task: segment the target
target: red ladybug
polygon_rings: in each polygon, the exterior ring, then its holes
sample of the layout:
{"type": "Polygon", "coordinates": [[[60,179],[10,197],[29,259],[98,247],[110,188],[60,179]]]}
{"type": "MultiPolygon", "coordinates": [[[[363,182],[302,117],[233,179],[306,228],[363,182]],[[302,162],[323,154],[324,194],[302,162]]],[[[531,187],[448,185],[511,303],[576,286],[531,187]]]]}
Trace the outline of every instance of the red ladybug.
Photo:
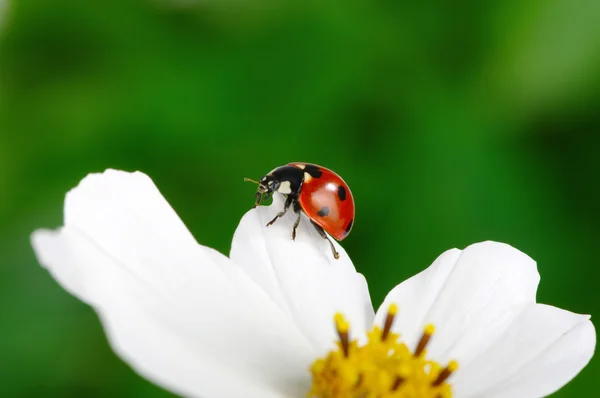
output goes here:
{"type": "Polygon", "coordinates": [[[339,241],[343,240],[351,231],[355,215],[354,199],[348,186],[338,174],[324,167],[308,163],[290,163],[275,169],[263,177],[258,182],[247,179],[258,184],[255,207],[259,205],[262,200],[270,198],[275,191],[283,194],[286,198],[283,210],[266,225],[271,225],[291,207],[298,216],[292,231],[292,239],[295,239],[296,231],[300,221],[302,211],[310,219],[311,223],[323,238],[329,242],[334,258],[338,259],[339,255],[325,231],[339,241]]]}

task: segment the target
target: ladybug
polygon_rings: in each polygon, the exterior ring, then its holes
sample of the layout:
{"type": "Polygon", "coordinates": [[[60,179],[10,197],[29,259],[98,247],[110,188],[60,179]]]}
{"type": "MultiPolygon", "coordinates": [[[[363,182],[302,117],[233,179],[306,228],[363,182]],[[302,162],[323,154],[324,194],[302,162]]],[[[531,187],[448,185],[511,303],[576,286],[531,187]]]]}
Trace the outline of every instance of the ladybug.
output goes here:
{"type": "Polygon", "coordinates": [[[244,179],[259,184],[255,197],[255,208],[259,205],[263,199],[269,199],[275,191],[284,195],[285,199],[283,210],[276,215],[266,226],[271,225],[286,213],[290,207],[298,216],[293,226],[291,239],[295,241],[296,231],[301,219],[301,213],[305,214],[319,234],[329,242],[334,258],[338,259],[339,255],[327,234],[328,233],[340,242],[351,232],[355,215],[354,199],[348,186],[338,174],[327,168],[313,164],[297,162],[278,167],[267,174],[258,181],[244,179]]]}

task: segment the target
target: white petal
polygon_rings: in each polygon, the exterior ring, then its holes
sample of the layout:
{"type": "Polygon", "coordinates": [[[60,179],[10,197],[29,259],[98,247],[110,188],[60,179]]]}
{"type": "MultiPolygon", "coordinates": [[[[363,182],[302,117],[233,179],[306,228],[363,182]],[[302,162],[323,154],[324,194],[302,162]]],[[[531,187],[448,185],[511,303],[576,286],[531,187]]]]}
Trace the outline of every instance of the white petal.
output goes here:
{"type": "Polygon", "coordinates": [[[386,298],[376,317],[376,323],[382,323],[389,304],[393,302],[401,306],[394,330],[401,333],[410,347],[415,345],[425,324],[433,323],[437,329],[428,348],[428,357],[443,364],[452,359],[457,359],[461,367],[451,378],[457,397],[537,397],[552,393],[573,378],[589,362],[595,346],[595,336],[593,326],[586,316],[535,303],[535,295],[539,279],[535,262],[523,253],[507,245],[493,242],[485,242],[470,246],[463,251],[451,250],[439,257],[431,267],[393,289],[386,298]]]}
{"type": "Polygon", "coordinates": [[[380,326],[384,324],[389,306],[393,303],[398,304],[399,311],[394,323],[393,330],[401,335],[403,340],[411,347],[416,343],[422,332],[425,324],[425,318],[438,296],[461,253],[457,248],[445,252],[436,259],[432,265],[420,273],[403,282],[390,291],[376,314],[375,323],[380,326]]]}
{"type": "Polygon", "coordinates": [[[452,382],[457,396],[474,398],[483,396],[491,398],[512,397],[516,398],[539,397],[549,395],[570,381],[589,361],[593,354],[596,340],[594,328],[587,315],[579,315],[553,307],[540,304],[529,304],[489,349],[481,353],[477,358],[461,369],[453,376],[452,382]]]}
{"type": "Polygon", "coordinates": [[[199,246],[147,176],[110,170],[102,174],[90,175],[68,194],[65,206],[65,227],[56,232],[38,231],[32,237],[34,248],[40,261],[67,290],[93,306],[99,314],[115,351],[141,374],[173,391],[186,396],[205,398],[235,396],[275,397],[304,394],[310,384],[307,368],[316,355],[304,338],[266,294],[229,260],[214,250],[199,246]]]}
{"type": "Polygon", "coordinates": [[[357,273],[351,261],[344,250],[335,242],[336,247],[341,256],[339,260],[334,259],[328,244],[314,229],[306,217],[302,216],[295,242],[291,238],[292,226],[297,216],[291,211],[269,227],[264,226],[284,207],[280,195],[275,195],[272,206],[263,206],[248,212],[243,218],[235,233],[230,256],[233,261],[241,266],[255,282],[259,284],[279,306],[296,324],[319,351],[328,350],[336,338],[333,317],[336,312],[342,312],[350,322],[353,335],[358,337],[363,335],[372,322],[373,312],[367,285],[363,276],[357,273]]]}
{"type": "Polygon", "coordinates": [[[469,246],[461,252],[453,250],[445,253],[437,259],[429,269],[402,283],[390,292],[376,318],[376,322],[382,322],[386,310],[390,302],[396,302],[400,309],[394,330],[400,332],[411,347],[416,343],[425,324],[432,323],[436,326],[436,332],[428,347],[429,357],[443,363],[451,359],[456,359],[464,365],[480,352],[488,347],[511,323],[525,305],[535,302],[535,295],[539,279],[535,262],[523,253],[505,244],[490,242],[484,242],[469,246]],[[420,316],[409,314],[410,327],[403,328],[403,307],[409,308],[417,305],[420,316]]]}

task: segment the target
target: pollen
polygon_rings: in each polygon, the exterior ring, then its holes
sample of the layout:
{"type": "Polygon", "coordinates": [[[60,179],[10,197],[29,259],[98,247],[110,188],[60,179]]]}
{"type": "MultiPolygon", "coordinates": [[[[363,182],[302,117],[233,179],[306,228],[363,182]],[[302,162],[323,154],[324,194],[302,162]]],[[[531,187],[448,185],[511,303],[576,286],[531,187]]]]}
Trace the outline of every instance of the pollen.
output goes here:
{"type": "Polygon", "coordinates": [[[335,314],[334,321],[338,336],[337,347],[331,351],[323,358],[317,359],[310,368],[313,383],[307,397],[312,398],[452,398],[452,390],[448,379],[458,368],[457,361],[451,361],[445,366],[426,358],[426,348],[436,330],[431,324],[425,326],[417,345],[412,350],[404,343],[400,341],[400,335],[391,331],[398,309],[395,304],[391,304],[382,327],[376,326],[368,333],[366,342],[360,346],[357,340],[349,340],[350,324],[341,313],[335,314]]]}

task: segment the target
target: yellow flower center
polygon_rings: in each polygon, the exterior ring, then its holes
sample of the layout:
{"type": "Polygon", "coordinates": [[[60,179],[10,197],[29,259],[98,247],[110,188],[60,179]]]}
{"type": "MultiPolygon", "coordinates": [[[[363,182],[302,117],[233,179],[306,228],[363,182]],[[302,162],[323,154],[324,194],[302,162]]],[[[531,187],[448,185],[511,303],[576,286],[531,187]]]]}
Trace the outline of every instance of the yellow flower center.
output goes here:
{"type": "Polygon", "coordinates": [[[391,329],[397,310],[397,305],[391,304],[383,328],[376,326],[367,334],[368,340],[365,344],[359,346],[356,340],[349,341],[349,325],[342,314],[336,314],[334,319],[339,339],[336,349],[329,352],[326,357],[317,359],[311,367],[313,383],[307,397],[320,398],[452,398],[451,386],[447,382],[448,377],[458,369],[458,363],[452,360],[445,367],[434,361],[426,359],[426,347],[434,332],[434,325],[427,325],[418,343],[413,352],[403,343],[399,341],[399,334],[391,333],[391,329]]]}

